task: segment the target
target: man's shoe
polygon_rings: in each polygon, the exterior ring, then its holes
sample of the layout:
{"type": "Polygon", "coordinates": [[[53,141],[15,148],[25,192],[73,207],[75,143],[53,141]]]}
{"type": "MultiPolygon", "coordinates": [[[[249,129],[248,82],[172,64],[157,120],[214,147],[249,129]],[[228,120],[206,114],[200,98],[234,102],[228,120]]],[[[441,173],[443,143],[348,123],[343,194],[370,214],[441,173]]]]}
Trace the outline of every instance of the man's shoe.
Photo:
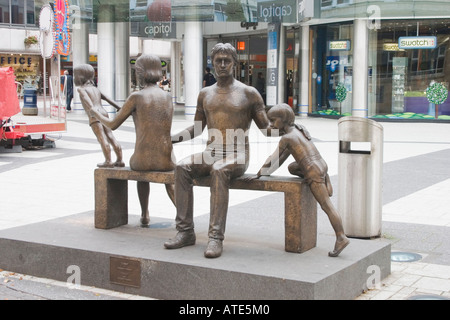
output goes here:
{"type": "Polygon", "coordinates": [[[165,248],[170,249],[176,249],[181,248],[187,246],[194,245],[196,241],[196,238],[195,233],[193,229],[185,231],[179,231],[174,239],[170,239],[170,240],[164,243],[165,248]]]}
{"type": "Polygon", "coordinates": [[[208,242],[207,247],[204,253],[204,256],[207,258],[216,258],[221,256],[223,249],[223,247],[222,240],[210,238],[208,242]]]}

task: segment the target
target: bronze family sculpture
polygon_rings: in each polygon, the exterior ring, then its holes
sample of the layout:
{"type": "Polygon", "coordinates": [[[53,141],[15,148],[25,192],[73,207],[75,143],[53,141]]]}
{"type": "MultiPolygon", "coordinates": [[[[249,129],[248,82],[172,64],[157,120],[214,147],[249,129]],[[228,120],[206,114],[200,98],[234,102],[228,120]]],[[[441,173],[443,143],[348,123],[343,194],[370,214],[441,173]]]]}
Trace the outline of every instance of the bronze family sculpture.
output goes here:
{"type": "MultiPolygon", "coordinates": [[[[96,109],[91,109],[91,114],[97,118],[106,126],[114,130],[118,128],[131,114],[135,125],[136,139],[134,152],[130,159],[130,169],[138,171],[172,171],[175,167],[175,160],[171,138],[171,132],[173,112],[172,96],[157,85],[162,75],[161,62],[158,56],[145,54],[137,58],[135,66],[137,77],[143,89],[131,94],[117,113],[114,119],[110,119],[96,109]]],[[[142,210],[141,223],[145,227],[150,221],[148,209],[150,186],[149,182],[137,181],[138,195],[142,210]]],[[[174,203],[174,186],[166,183],[166,190],[170,198],[174,203]]]]}
{"type": "Polygon", "coordinates": [[[122,150],[120,145],[112,133],[111,129],[103,126],[96,116],[91,115],[91,110],[96,110],[98,114],[108,117],[106,110],[102,106],[102,100],[107,101],[112,106],[119,110],[121,109],[110,99],[101,93],[99,89],[94,84],[95,69],[91,65],[83,64],[74,68],[74,84],[78,87],[78,91],[82,105],[89,117],[89,124],[101,146],[101,148],[105,158],[105,162],[97,165],[99,167],[123,167],[124,163],[122,160],[122,150]],[[110,145],[112,145],[117,157],[116,163],[111,161],[111,149],[110,145]]]}
{"type": "MultiPolygon", "coordinates": [[[[135,151],[130,161],[130,168],[139,171],[175,171],[175,185],[166,185],[167,192],[177,208],[176,221],[177,236],[163,243],[166,249],[176,249],[196,244],[193,214],[193,188],[195,179],[210,175],[210,217],[208,233],[208,242],[204,255],[208,258],[220,257],[222,253],[229,199],[229,186],[231,180],[244,174],[249,164],[249,146],[248,133],[253,120],[263,134],[267,136],[282,134],[278,149],[266,162],[256,175],[248,177],[247,180],[257,179],[262,175],[269,175],[281,165],[290,154],[296,161],[289,166],[290,173],[304,178],[309,185],[314,196],[328,216],[336,234],[336,241],[334,249],[329,255],[335,257],[350,243],[343,231],[341,220],[330,200],[332,190],[327,171],[327,165],[318,152],[305,128],[294,124],[295,116],[291,108],[285,104],[272,107],[266,114],[264,101],[257,90],[240,82],[233,77],[234,68],[238,62],[235,48],[230,44],[217,43],[211,51],[211,57],[218,81],[213,85],[203,88],[198,95],[197,107],[193,125],[174,135],[170,136],[173,108],[170,95],[156,86],[161,77],[161,64],[158,57],[150,55],[142,55],[136,62],[136,69],[140,83],[145,85],[142,90],[134,93],[129,97],[114,119],[110,119],[97,108],[91,108],[90,115],[97,117],[106,126],[113,129],[117,128],[132,114],[136,130],[136,140],[135,151]],[[189,156],[176,163],[171,144],[190,140],[201,134],[208,126],[208,140],[204,151],[189,156]]],[[[142,210],[141,224],[149,224],[148,204],[149,182],[138,182],[138,192],[142,210]]]]}
{"type": "Polygon", "coordinates": [[[208,258],[219,257],[222,253],[229,198],[229,186],[231,179],[244,175],[249,163],[249,149],[248,132],[253,120],[264,135],[270,135],[269,123],[262,97],[254,87],[248,86],[233,78],[234,68],[238,62],[235,48],[230,44],[217,43],[211,51],[211,57],[216,74],[217,81],[214,85],[203,88],[199,93],[194,121],[194,125],[177,134],[173,135],[172,141],[176,143],[188,140],[200,135],[206,126],[208,127],[208,140],[204,151],[185,158],[177,163],[175,171],[175,195],[177,211],[176,220],[177,233],[175,237],[165,242],[164,246],[169,249],[175,249],[195,244],[196,240],[193,217],[193,180],[198,177],[211,176],[210,220],[208,234],[209,239],[204,255],[208,258]],[[195,130],[196,124],[200,124],[201,130],[195,130]]]}
{"type": "Polygon", "coordinates": [[[338,256],[341,252],[349,243],[349,241],[344,232],[341,219],[330,198],[332,195],[332,188],[328,173],[328,166],[313,143],[310,135],[304,127],[295,123],[295,115],[291,107],[286,104],[279,104],[271,108],[268,112],[268,116],[272,130],[278,130],[282,137],[279,142],[278,147],[275,151],[266,161],[258,173],[254,176],[247,177],[246,180],[257,179],[264,175],[269,175],[281,166],[291,154],[295,161],[288,166],[289,173],[305,179],[318,203],[327,215],[336,234],[336,240],[334,250],[329,252],[329,256],[334,257],[338,256]]]}

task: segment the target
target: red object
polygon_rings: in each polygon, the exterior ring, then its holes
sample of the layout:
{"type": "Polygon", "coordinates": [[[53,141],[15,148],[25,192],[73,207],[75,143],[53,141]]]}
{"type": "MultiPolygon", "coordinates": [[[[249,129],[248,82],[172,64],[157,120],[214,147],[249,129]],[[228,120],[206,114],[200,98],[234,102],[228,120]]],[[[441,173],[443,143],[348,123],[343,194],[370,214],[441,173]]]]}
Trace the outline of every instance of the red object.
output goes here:
{"type": "Polygon", "coordinates": [[[147,12],[147,16],[149,20],[149,21],[158,22],[164,22],[171,21],[171,1],[169,0],[156,0],[148,7],[147,12]]]}
{"type": "Polygon", "coordinates": [[[237,44],[237,50],[241,51],[245,50],[245,42],[243,41],[238,41],[237,44]]]}
{"type": "Polygon", "coordinates": [[[12,67],[4,67],[0,69],[0,119],[8,118],[20,112],[20,108],[19,101],[17,93],[17,88],[15,82],[15,78],[14,71],[12,67]]]}
{"type": "Polygon", "coordinates": [[[288,98],[288,104],[292,109],[293,107],[293,97],[291,96],[289,97],[288,98]]]}
{"type": "Polygon", "coordinates": [[[54,5],[55,9],[56,35],[56,49],[59,54],[65,56],[69,56],[70,43],[71,37],[70,39],[69,26],[69,5],[68,0],[55,0],[54,5]]]}
{"type": "Polygon", "coordinates": [[[7,129],[0,128],[0,132],[2,136],[1,138],[3,139],[7,139],[14,140],[19,139],[23,137],[25,137],[25,133],[16,131],[11,127],[9,127],[7,128],[11,131],[7,131],[7,129]]]}

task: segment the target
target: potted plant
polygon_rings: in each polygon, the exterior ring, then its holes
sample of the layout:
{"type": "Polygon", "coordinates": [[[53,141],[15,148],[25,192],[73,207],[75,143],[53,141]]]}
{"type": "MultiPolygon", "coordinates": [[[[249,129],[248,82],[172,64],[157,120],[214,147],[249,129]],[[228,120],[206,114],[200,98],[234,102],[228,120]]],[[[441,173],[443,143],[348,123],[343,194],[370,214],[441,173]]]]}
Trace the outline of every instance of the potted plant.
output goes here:
{"type": "Polygon", "coordinates": [[[38,42],[38,40],[36,36],[29,36],[24,39],[24,44],[28,46],[35,44],[39,43],[38,42]]]}

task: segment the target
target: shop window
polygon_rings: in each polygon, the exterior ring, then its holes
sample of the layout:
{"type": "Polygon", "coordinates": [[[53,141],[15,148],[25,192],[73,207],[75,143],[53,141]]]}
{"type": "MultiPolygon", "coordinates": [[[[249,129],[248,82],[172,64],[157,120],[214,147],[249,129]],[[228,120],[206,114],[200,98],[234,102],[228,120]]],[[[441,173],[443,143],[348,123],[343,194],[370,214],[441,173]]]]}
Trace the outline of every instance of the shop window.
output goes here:
{"type": "Polygon", "coordinates": [[[437,52],[438,54],[436,61],[436,68],[437,72],[443,72],[443,69],[445,60],[445,56],[446,48],[445,46],[440,46],[437,52]]]}
{"type": "Polygon", "coordinates": [[[333,0],[322,0],[321,3],[321,7],[323,8],[327,7],[331,7],[333,3],[333,0]]]}
{"type": "Polygon", "coordinates": [[[375,89],[376,97],[374,113],[368,115],[377,118],[412,119],[450,119],[450,99],[445,100],[437,106],[430,102],[426,90],[436,83],[448,91],[450,80],[450,20],[444,19],[426,20],[383,21],[380,29],[377,33],[378,50],[377,55],[377,63],[374,71],[377,78],[375,89]],[[417,45],[401,49],[398,46],[400,37],[409,37],[412,42],[417,41],[417,45]],[[436,37],[435,47],[421,47],[421,37],[436,37]]]}
{"type": "Polygon", "coordinates": [[[9,0],[0,0],[0,23],[10,23],[10,5],[9,0]]]}
{"type": "Polygon", "coordinates": [[[35,16],[34,7],[35,5],[34,0],[26,0],[26,24],[29,25],[35,25],[35,16]]]}
{"type": "Polygon", "coordinates": [[[12,67],[17,81],[23,84],[26,80],[28,83],[37,84],[40,78],[38,74],[40,60],[38,55],[33,55],[10,54],[0,54],[0,67],[12,67]]]}
{"type": "Polygon", "coordinates": [[[313,61],[311,75],[312,80],[311,95],[312,114],[327,115],[350,115],[352,107],[351,104],[352,97],[353,61],[352,43],[353,25],[348,23],[343,24],[331,24],[316,27],[313,47],[313,61]],[[341,96],[337,94],[341,87],[345,88],[345,99],[341,99],[341,96]]]}
{"type": "Polygon", "coordinates": [[[0,23],[9,24],[13,24],[22,25],[26,24],[31,25],[35,25],[35,13],[34,0],[0,0],[0,23]]]}
{"type": "Polygon", "coordinates": [[[353,4],[353,0],[322,0],[321,3],[321,7],[324,8],[330,8],[338,6],[353,4]]]}
{"type": "Polygon", "coordinates": [[[214,8],[215,21],[226,21],[227,17],[226,13],[225,12],[225,7],[224,5],[219,3],[215,3],[214,8]]]}
{"type": "Polygon", "coordinates": [[[25,14],[24,16],[25,8],[25,1],[23,0],[11,0],[11,23],[14,24],[24,24],[25,22],[25,14]]]}

